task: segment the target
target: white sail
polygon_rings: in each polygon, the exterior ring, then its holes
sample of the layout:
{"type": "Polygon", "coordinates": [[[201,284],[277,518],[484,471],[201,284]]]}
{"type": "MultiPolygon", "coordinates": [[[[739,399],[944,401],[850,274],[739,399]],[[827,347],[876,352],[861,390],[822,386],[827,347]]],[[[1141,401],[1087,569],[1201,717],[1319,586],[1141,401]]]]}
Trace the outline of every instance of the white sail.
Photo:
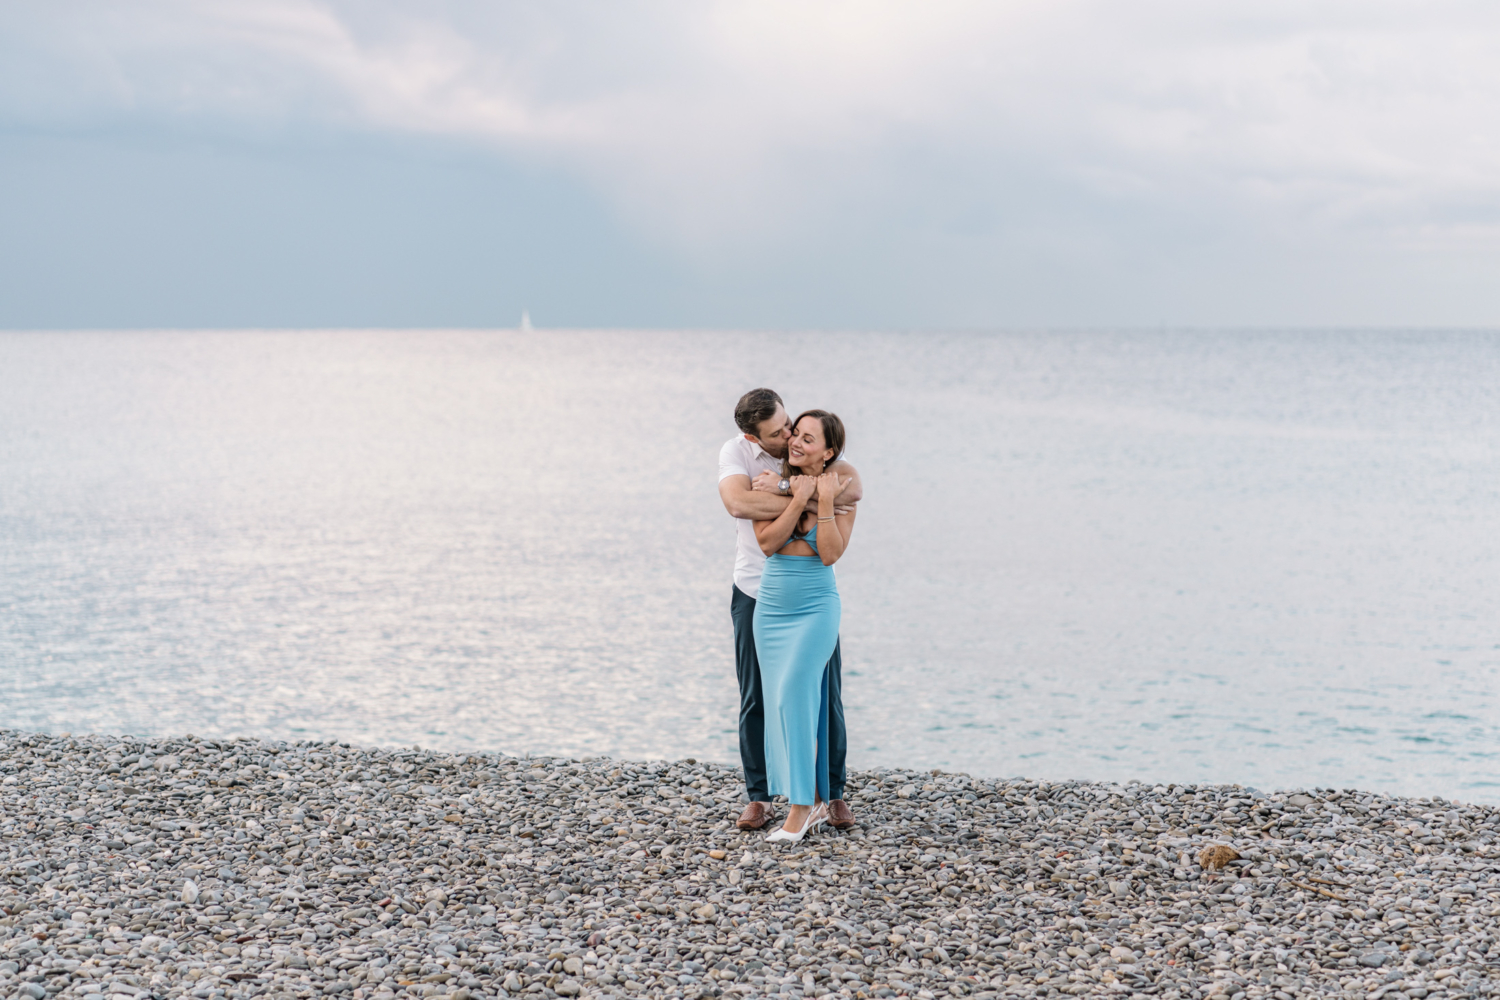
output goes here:
{"type": "Polygon", "coordinates": [[[523,309],[520,325],[520,330],[523,332],[531,332],[533,328],[528,311],[523,309]]]}

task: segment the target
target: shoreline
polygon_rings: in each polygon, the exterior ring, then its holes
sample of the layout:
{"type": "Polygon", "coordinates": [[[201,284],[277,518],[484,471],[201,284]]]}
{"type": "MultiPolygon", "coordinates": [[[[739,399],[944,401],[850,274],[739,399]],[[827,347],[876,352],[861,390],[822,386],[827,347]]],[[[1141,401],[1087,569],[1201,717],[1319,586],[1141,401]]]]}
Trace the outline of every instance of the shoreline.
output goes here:
{"type": "Polygon", "coordinates": [[[938,998],[1146,993],[1170,999],[1338,996],[1443,998],[1500,992],[1500,813],[1500,809],[1338,790],[1263,794],[1235,786],[1046,782],[888,769],[850,773],[848,797],[861,826],[774,848],[732,826],[740,807],[738,770],[716,764],[458,754],[313,742],[53,736],[0,729],[0,998],[70,998],[407,998],[797,996],[938,998]],[[1203,871],[1197,854],[1218,843],[1242,855],[1220,872],[1203,871]]]}

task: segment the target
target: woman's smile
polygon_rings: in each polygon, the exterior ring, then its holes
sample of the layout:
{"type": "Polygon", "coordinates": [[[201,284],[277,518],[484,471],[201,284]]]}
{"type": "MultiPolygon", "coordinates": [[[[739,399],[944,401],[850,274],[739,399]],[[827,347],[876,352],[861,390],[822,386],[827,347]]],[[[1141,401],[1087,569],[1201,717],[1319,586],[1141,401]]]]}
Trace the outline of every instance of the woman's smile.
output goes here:
{"type": "Polygon", "coordinates": [[[788,463],[812,474],[816,474],[819,469],[808,467],[831,457],[825,443],[825,432],[817,416],[804,415],[795,426],[788,444],[788,463]]]}

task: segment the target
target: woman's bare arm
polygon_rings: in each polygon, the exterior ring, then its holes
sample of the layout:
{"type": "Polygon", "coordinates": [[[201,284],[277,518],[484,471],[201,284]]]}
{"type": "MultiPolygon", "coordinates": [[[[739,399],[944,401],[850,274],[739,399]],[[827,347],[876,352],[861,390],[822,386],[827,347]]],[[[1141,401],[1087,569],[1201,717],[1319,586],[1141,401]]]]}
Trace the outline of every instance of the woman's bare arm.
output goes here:
{"type": "Polygon", "coordinates": [[[836,514],[835,503],[845,485],[837,472],[829,471],[818,479],[818,519],[817,552],[824,565],[832,566],[846,552],[856,513],[856,508],[849,508],[848,513],[836,514]]]}
{"type": "Polygon", "coordinates": [[[792,479],[793,491],[791,500],[784,511],[773,520],[755,521],[754,526],[757,539],[764,554],[768,556],[782,548],[790,538],[803,513],[803,507],[817,486],[817,478],[798,476],[792,479]]]}
{"type": "Polygon", "coordinates": [[[817,540],[819,553],[826,565],[831,565],[847,551],[858,508],[849,508],[847,513],[836,514],[834,521],[821,522],[817,540]],[[829,535],[838,535],[839,554],[835,556],[824,555],[824,529],[829,529],[829,535]]]}

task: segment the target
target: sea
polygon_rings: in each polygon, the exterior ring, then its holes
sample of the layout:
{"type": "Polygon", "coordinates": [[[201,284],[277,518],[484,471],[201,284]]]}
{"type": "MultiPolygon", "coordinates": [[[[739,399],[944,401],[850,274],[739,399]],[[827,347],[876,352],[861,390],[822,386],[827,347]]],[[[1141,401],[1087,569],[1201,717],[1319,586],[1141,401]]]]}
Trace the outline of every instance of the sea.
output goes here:
{"type": "Polygon", "coordinates": [[[866,491],[848,553],[838,565],[850,767],[922,767],[990,776],[1357,789],[1500,803],[1500,335],[1492,331],[1143,330],[851,333],[540,330],[0,332],[0,729],[310,740],[521,754],[738,761],[737,702],[729,612],[735,531],[716,493],[716,460],[741,392],[769,385],[795,410],[818,406],[841,414],[866,491]]]}

